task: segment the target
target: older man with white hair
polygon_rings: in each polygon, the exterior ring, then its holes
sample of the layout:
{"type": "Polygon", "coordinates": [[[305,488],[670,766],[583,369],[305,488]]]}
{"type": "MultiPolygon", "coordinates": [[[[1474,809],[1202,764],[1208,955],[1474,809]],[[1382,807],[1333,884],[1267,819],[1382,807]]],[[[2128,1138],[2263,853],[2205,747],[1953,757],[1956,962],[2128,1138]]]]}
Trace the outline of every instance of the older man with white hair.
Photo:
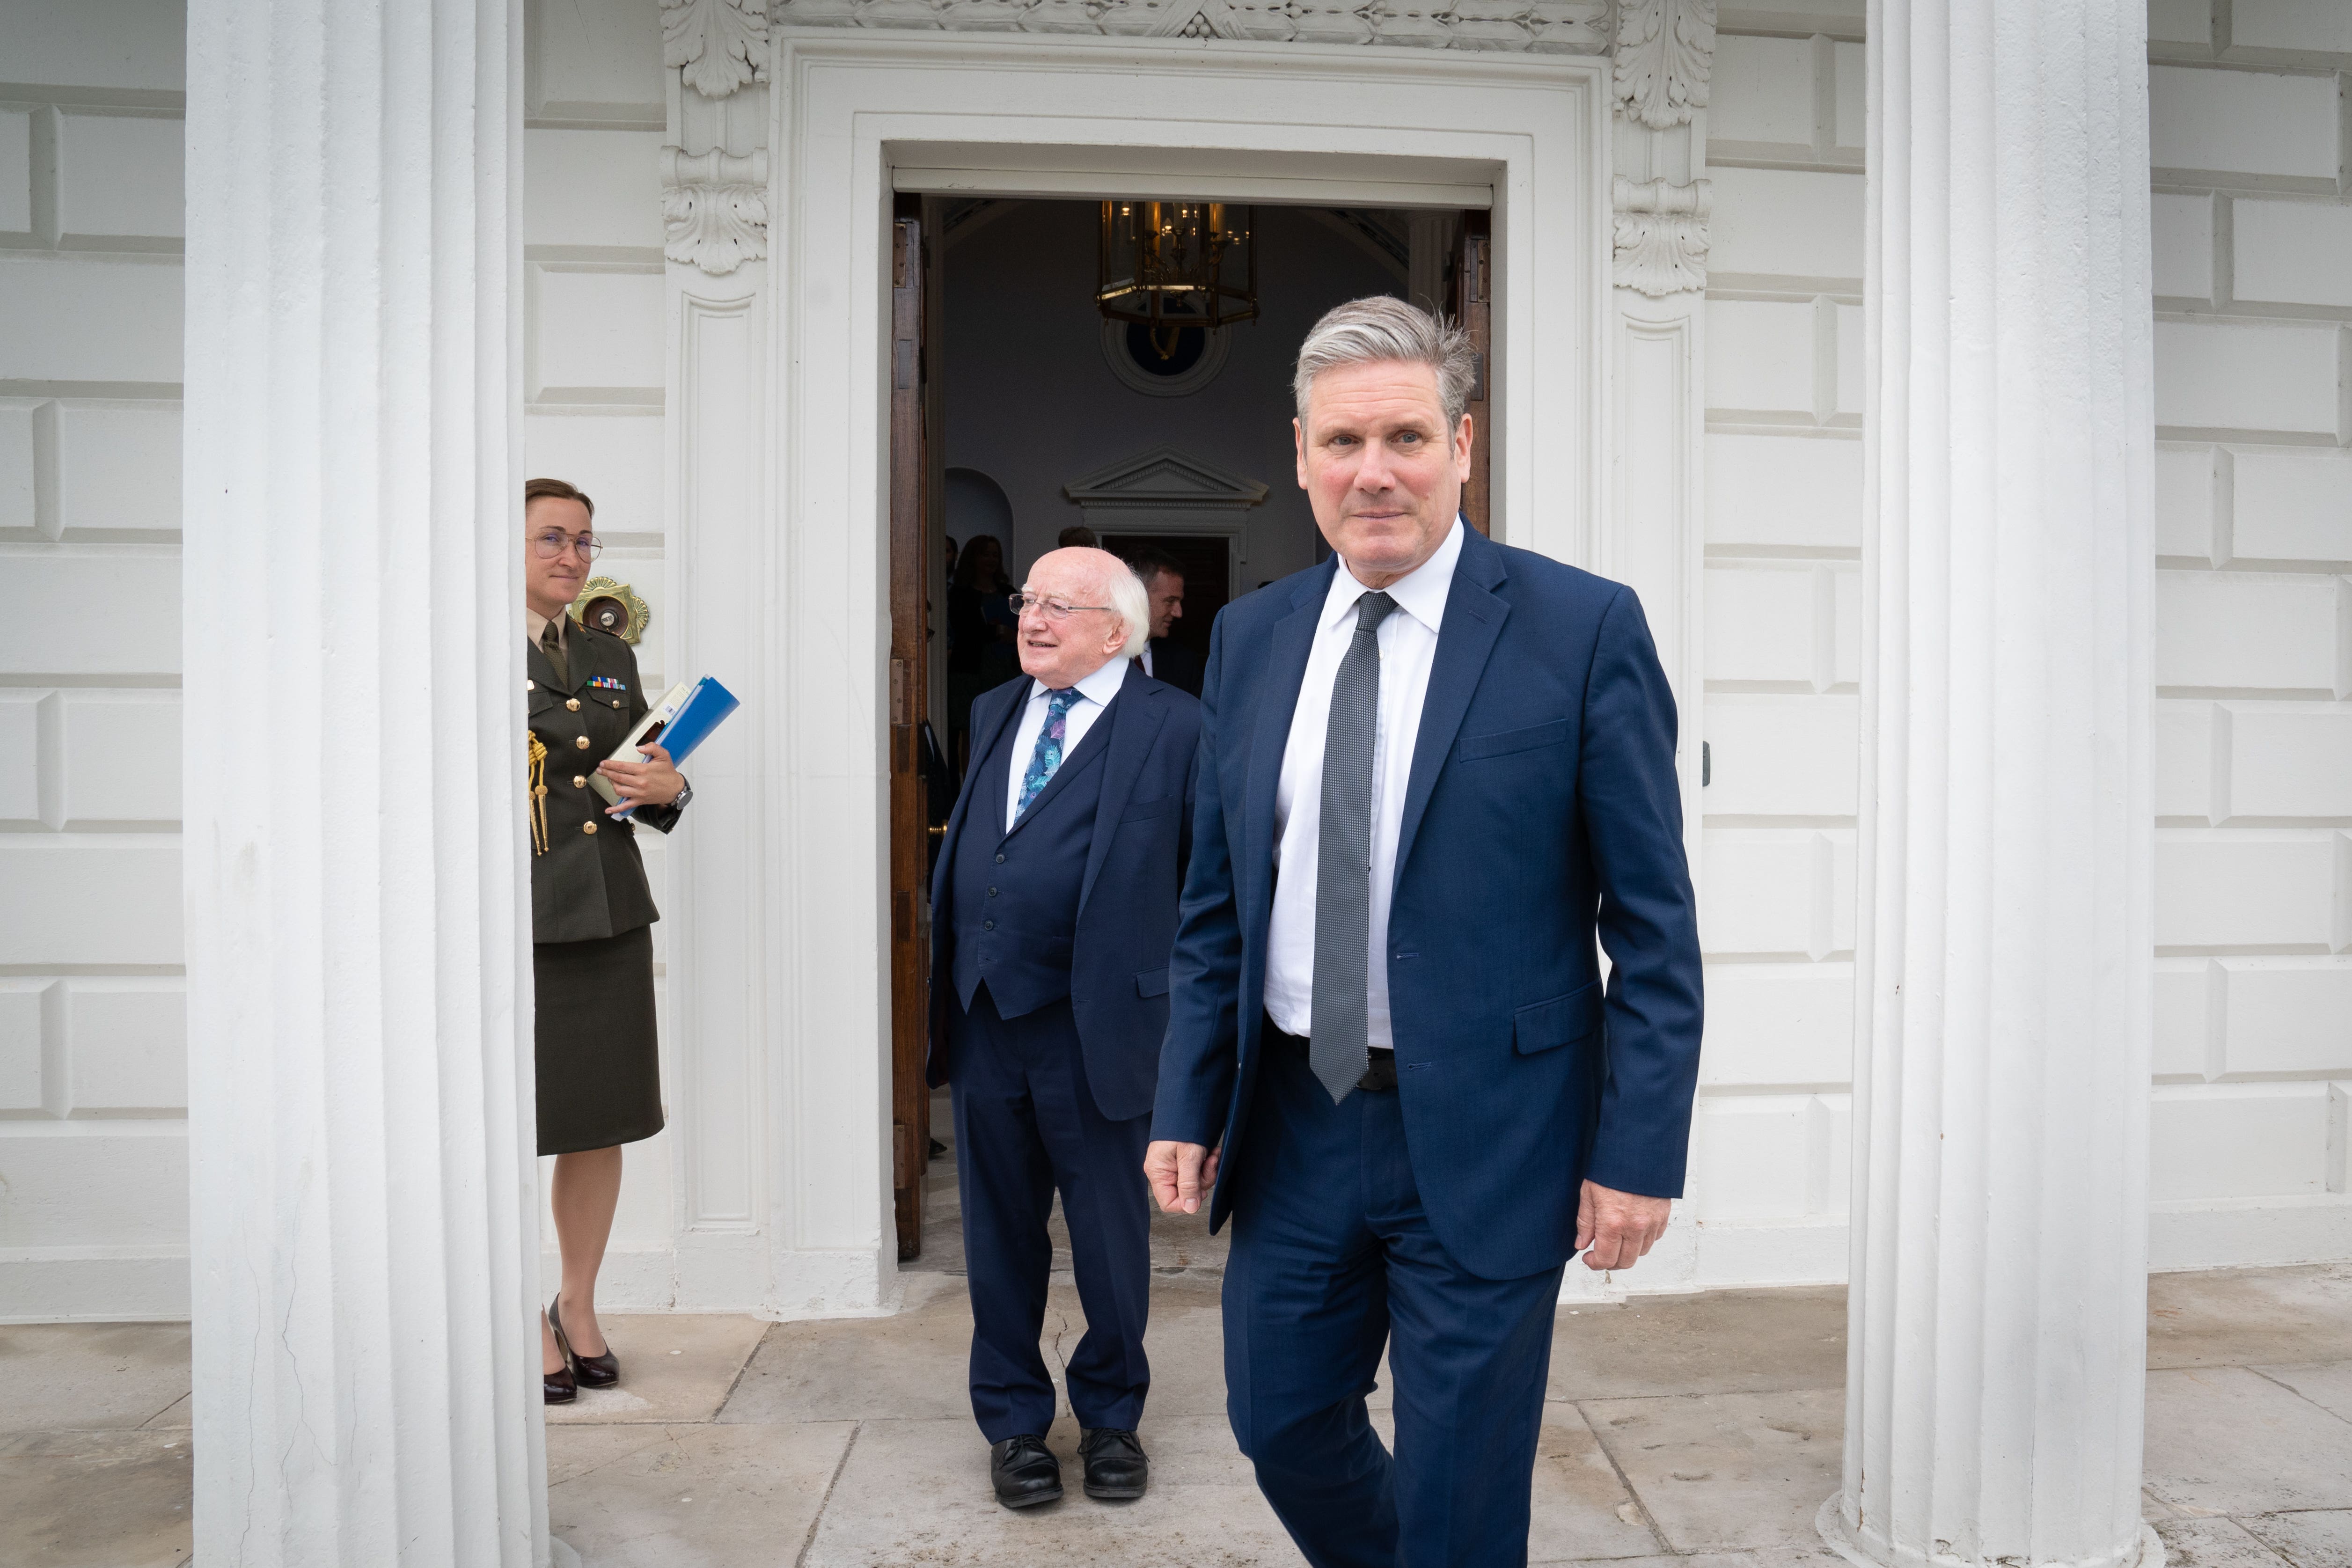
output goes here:
{"type": "Polygon", "coordinates": [[[1464,335],[1403,301],[1379,297],[1335,308],[1308,334],[1295,375],[1297,477],[1333,557],[1228,606],[1216,621],[1203,689],[1199,810],[1149,1169],[1163,1206],[1233,1220],[1223,1300],[1229,1419],[1265,1495],[1314,1568],[1507,1568],[1527,1562],[1531,1483],[1561,1270],[1577,1251],[1591,1269],[1630,1269],[1662,1233],[1682,1184],[1700,1040],[1701,962],[1682,836],[1674,702],[1632,590],[1469,530],[1457,511],[1475,434],[1465,410],[1475,360],[1464,335]],[[1385,1349],[1394,1384],[1394,1450],[1373,1431],[1364,1403],[1385,1349]]]}
{"type": "Polygon", "coordinates": [[[1066,1383],[1089,1497],[1139,1498],[1148,1485],[1148,1461],[1136,1435],[1150,1380],[1143,1343],[1149,1297],[1150,1199],[1141,1171],[1168,1011],[1168,966],[1191,826],[1199,704],[1132,665],[1150,631],[1144,588],[1118,558],[1095,548],[1063,548],[1041,556],[1013,599],[1023,676],[980,696],[971,708],[971,761],[934,871],[929,1082],[951,1085],[966,1265],[974,1323],[969,1382],[975,1416],[991,1447],[992,1485],[1001,1504],[1017,1509],[1061,1498],[1060,1460],[1046,1440],[1056,1409],[1056,1390],[1038,1350],[1052,1259],[1047,1219],[1059,1189],[1087,1330],[1069,1357],[1066,1383]]]}

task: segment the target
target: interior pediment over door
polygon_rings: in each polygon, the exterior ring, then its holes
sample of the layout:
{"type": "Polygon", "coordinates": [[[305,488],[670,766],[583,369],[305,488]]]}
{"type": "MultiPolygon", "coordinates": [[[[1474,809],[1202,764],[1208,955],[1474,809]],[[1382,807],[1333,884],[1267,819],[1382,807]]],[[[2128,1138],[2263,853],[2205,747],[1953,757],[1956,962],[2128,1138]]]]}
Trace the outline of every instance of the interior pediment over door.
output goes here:
{"type": "Polygon", "coordinates": [[[1208,510],[1241,511],[1263,502],[1269,488],[1164,444],[1065,483],[1065,495],[1092,514],[1097,511],[1208,510]]]}

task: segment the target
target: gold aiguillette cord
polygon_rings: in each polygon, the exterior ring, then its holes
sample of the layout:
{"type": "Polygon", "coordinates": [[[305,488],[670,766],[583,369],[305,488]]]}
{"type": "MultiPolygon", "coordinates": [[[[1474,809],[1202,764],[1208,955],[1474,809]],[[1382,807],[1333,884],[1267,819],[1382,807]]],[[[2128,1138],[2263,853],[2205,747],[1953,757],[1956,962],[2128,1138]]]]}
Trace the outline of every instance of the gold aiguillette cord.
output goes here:
{"type": "Polygon", "coordinates": [[[531,798],[531,827],[534,855],[542,855],[548,851],[549,842],[546,817],[546,797],[549,790],[543,777],[549,750],[535,733],[529,736],[529,794],[531,798]]]}

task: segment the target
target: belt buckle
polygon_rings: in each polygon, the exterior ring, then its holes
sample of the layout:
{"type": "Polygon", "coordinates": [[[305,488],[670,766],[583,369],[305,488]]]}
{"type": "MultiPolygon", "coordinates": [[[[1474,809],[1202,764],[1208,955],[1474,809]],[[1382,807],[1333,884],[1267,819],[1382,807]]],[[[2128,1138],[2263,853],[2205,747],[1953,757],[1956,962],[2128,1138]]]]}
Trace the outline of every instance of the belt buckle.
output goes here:
{"type": "Polygon", "coordinates": [[[1398,1083],[1393,1052],[1374,1050],[1370,1053],[1370,1064],[1356,1086],[1359,1089],[1374,1092],[1393,1090],[1398,1083]]]}

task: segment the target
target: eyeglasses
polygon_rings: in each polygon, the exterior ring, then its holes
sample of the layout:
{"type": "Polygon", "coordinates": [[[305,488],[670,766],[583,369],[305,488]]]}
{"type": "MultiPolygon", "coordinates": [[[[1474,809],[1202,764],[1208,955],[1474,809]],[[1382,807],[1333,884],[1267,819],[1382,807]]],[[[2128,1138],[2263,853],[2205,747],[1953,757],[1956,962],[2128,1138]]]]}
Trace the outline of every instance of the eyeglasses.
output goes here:
{"type": "Polygon", "coordinates": [[[552,560],[562,555],[570,548],[576,547],[584,559],[593,562],[604,549],[603,542],[590,532],[574,536],[559,530],[551,530],[534,535],[532,541],[539,559],[552,560]]]}
{"type": "Polygon", "coordinates": [[[1029,593],[1016,592],[1008,595],[1007,602],[1017,616],[1028,609],[1034,609],[1049,620],[1057,623],[1080,611],[1108,611],[1113,607],[1071,605],[1029,593]]]}

